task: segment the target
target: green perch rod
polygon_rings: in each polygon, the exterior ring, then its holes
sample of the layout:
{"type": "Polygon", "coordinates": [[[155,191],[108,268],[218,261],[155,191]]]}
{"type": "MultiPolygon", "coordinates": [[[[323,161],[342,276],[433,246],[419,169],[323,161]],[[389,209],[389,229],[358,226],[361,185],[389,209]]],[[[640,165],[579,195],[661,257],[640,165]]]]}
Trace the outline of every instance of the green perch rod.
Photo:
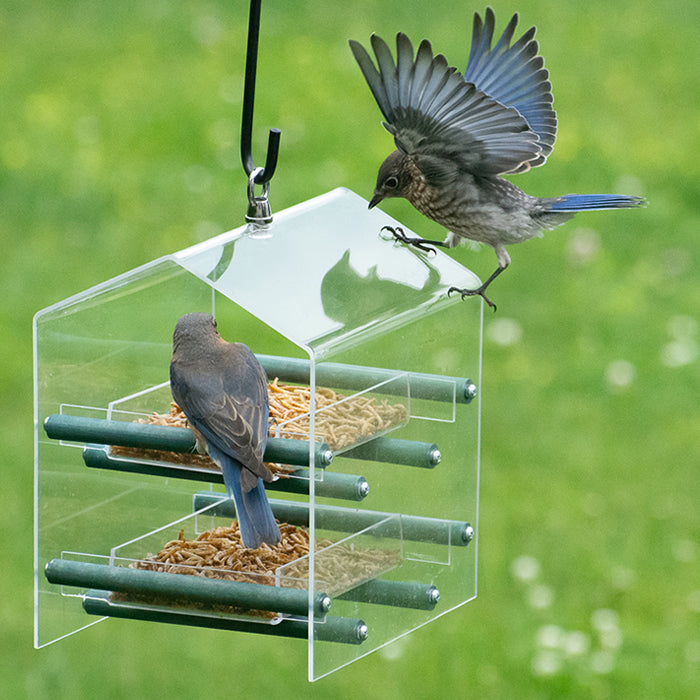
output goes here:
{"type": "MultiPolygon", "coordinates": [[[[196,443],[193,432],[185,428],[83,417],[60,414],[54,414],[47,417],[43,425],[49,438],[71,441],[179,452],[194,452],[196,443]]],[[[308,441],[277,438],[269,438],[264,456],[265,461],[300,466],[309,466],[309,452],[308,441]]],[[[315,443],[315,464],[319,467],[327,467],[332,460],[332,453],[326,444],[315,443]]]]}
{"type": "MultiPolygon", "coordinates": [[[[385,382],[379,391],[383,393],[403,395],[405,388],[403,382],[386,382],[403,374],[395,370],[327,362],[318,362],[316,366],[316,385],[336,388],[360,390],[385,382]]],[[[413,372],[409,372],[410,393],[413,398],[468,404],[476,397],[477,389],[472,379],[413,372]]],[[[277,377],[284,381],[304,384],[308,384],[310,379],[310,360],[302,359],[256,354],[257,359],[266,371],[269,378],[277,377]]]]}
{"type": "MultiPolygon", "coordinates": [[[[401,514],[400,519],[393,518],[373,533],[378,536],[404,539],[446,545],[467,546],[473,537],[474,533],[472,526],[467,522],[401,514]]],[[[317,528],[345,532],[359,532],[397,514],[316,504],[315,509],[315,524],[317,528]]],[[[309,507],[308,503],[272,499],[268,499],[276,518],[282,522],[305,526],[309,526],[309,507]]],[[[200,492],[194,495],[194,510],[198,511],[209,506],[208,514],[235,519],[236,515],[234,504],[220,494],[208,492],[200,492]]]]}
{"type": "MultiPolygon", "coordinates": [[[[65,414],[52,414],[45,419],[44,426],[48,438],[88,443],[187,453],[195,451],[195,439],[191,429],[76,416],[65,414]]],[[[436,466],[440,460],[440,452],[436,444],[380,437],[344,452],[345,457],[429,468],[436,466]]],[[[303,467],[309,467],[309,456],[308,441],[269,437],[264,457],[265,461],[303,467]]],[[[315,443],[315,465],[324,469],[333,461],[333,453],[325,443],[315,443]]]]}
{"type": "Polygon", "coordinates": [[[379,579],[372,579],[338,596],[337,599],[425,610],[430,610],[434,609],[440,597],[439,591],[434,585],[417,583],[379,579]]]}
{"type": "MultiPolygon", "coordinates": [[[[308,620],[285,619],[276,624],[263,624],[222,617],[201,616],[184,611],[172,611],[161,609],[150,609],[143,607],[135,607],[125,603],[112,603],[107,592],[103,591],[89,590],[83,601],[83,608],[88,614],[158,622],[271,635],[292,638],[307,639],[308,631],[308,620]]],[[[360,619],[327,616],[314,626],[314,636],[316,640],[359,645],[368,638],[367,625],[360,619]]]]}
{"type": "MultiPolygon", "coordinates": [[[[143,595],[164,596],[172,598],[204,603],[280,612],[292,615],[307,615],[309,600],[308,592],[302,589],[279,587],[260,584],[129,568],[124,566],[114,566],[61,559],[53,559],[46,564],[45,575],[49,583],[143,595]]],[[[314,615],[325,615],[330,608],[331,600],[326,593],[316,593],[314,597],[314,615]]]]}
{"type": "MultiPolygon", "coordinates": [[[[115,458],[107,454],[101,445],[88,445],[83,452],[83,460],[88,467],[154,475],[169,478],[178,478],[210,483],[223,483],[223,475],[218,469],[214,470],[203,467],[194,467],[190,465],[177,465],[173,464],[135,461],[119,457],[115,458]]],[[[369,485],[364,477],[327,471],[323,474],[323,480],[317,480],[315,490],[317,496],[359,501],[369,494],[369,485]]],[[[297,468],[291,473],[290,478],[280,478],[265,485],[266,490],[308,494],[309,490],[309,469],[297,468]]]]}

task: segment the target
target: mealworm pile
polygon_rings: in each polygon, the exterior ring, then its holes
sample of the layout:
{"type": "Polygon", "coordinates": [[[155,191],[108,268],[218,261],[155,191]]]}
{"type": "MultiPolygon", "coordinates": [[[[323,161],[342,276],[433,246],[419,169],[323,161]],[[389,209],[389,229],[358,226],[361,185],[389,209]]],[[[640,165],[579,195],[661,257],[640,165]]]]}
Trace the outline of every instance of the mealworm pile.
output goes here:
{"type": "MultiPolygon", "coordinates": [[[[331,595],[337,595],[350,589],[371,578],[376,577],[401,563],[398,551],[377,549],[368,549],[356,547],[353,543],[336,545],[330,548],[333,543],[329,540],[317,540],[317,550],[328,549],[317,554],[315,561],[315,579],[323,583],[324,591],[331,595]]],[[[293,562],[285,568],[284,575],[292,578],[289,587],[304,588],[306,579],[308,579],[308,559],[303,559],[297,562],[293,562]]]]}
{"type": "Polygon", "coordinates": [[[194,575],[270,585],[274,585],[275,569],[309,553],[309,535],[306,529],[287,524],[280,524],[281,541],[276,545],[262,544],[258,549],[248,549],[242,544],[238,522],[234,520],[230,527],[220,527],[206,531],[193,540],[186,539],[182,529],[178,539],[169,541],[160,552],[133,563],[131,567],[155,571],[194,575]]]}
{"type": "MultiPolygon", "coordinates": [[[[202,533],[194,540],[186,539],[182,529],[178,538],[167,543],[160,552],[132,563],[129,567],[145,570],[199,576],[269,585],[275,585],[275,570],[305,557],[310,550],[308,529],[284,523],[280,524],[281,542],[273,546],[265,544],[254,550],[243,547],[237,520],[228,527],[219,527],[202,533]]],[[[356,548],[351,545],[337,545],[316,558],[316,578],[328,583],[328,594],[344,591],[399,564],[397,552],[356,548]]],[[[113,600],[141,601],[153,604],[161,603],[211,608],[221,612],[240,613],[240,609],[224,606],[209,606],[188,601],[113,593],[113,600]]],[[[280,582],[284,587],[306,588],[308,576],[308,560],[304,559],[297,566],[287,567],[280,582]]],[[[245,614],[251,614],[271,618],[276,616],[274,612],[245,610],[245,614]]],[[[319,539],[316,543],[316,551],[322,550],[333,544],[329,539],[319,539]]]]}
{"type": "MultiPolygon", "coordinates": [[[[316,408],[315,429],[317,437],[321,437],[332,450],[336,450],[386,430],[392,426],[401,424],[406,420],[407,414],[406,406],[402,404],[388,404],[386,398],[379,402],[371,396],[360,396],[348,398],[328,388],[317,388],[316,393],[316,408]]],[[[310,388],[280,384],[276,377],[268,386],[270,402],[270,417],[280,426],[282,437],[308,439],[309,432],[310,388]]]]}

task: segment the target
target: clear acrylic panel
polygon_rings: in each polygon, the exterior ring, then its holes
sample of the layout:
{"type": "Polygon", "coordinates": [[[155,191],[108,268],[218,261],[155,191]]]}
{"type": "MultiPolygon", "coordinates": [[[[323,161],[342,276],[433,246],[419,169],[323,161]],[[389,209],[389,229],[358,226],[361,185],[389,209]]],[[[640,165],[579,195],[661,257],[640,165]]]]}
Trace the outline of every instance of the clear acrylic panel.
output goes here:
{"type": "MultiPolygon", "coordinates": [[[[342,188],[279,213],[268,228],[246,226],[148,264],[41,311],[35,316],[35,645],[43,646],[110,616],[167,621],[232,629],[308,638],[308,679],[318,679],[470,600],[476,595],[476,543],[472,539],[478,516],[478,491],[482,302],[446,296],[450,286],[477,287],[480,280],[442,252],[431,254],[393,243],[380,228],[399,223],[342,188]],[[279,450],[270,458],[285,471],[266,491],[278,520],[308,530],[308,553],[260,578],[267,607],[281,607],[263,618],[201,601],[212,586],[193,582],[197,606],[164,605],[162,600],[110,595],[107,581],[128,578],[132,586],[134,564],[173,540],[195,538],[235,518],[218,469],[191,455],[163,452],[163,447],[125,451],[100,430],[124,431],[170,409],[168,376],[172,334],[177,318],[191,311],[211,311],[225,340],[244,342],[257,354],[273,385],[307,402],[293,414],[274,421],[269,445],[279,450]],[[83,585],[82,571],[95,572],[97,585],[83,585]]],[[[211,567],[198,578],[224,578],[226,571],[211,567]]],[[[230,636],[232,646],[245,643],[239,634],[230,636]]],[[[177,439],[192,440],[186,430],[177,439]]]]}

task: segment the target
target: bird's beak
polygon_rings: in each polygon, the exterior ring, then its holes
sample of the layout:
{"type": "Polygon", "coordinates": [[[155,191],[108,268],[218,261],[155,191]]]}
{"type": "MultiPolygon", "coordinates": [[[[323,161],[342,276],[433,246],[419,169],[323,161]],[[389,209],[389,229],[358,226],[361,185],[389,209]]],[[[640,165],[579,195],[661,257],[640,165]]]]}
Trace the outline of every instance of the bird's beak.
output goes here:
{"type": "Polygon", "coordinates": [[[382,201],[384,197],[381,194],[375,193],[369,203],[368,208],[371,209],[375,207],[378,203],[382,201]]]}

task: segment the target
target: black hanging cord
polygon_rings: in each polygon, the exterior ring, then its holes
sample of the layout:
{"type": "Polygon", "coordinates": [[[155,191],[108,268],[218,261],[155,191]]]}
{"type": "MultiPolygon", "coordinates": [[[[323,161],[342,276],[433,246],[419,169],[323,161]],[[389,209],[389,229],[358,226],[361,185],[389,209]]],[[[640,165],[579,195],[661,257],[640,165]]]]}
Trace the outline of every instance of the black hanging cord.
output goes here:
{"type": "MultiPolygon", "coordinates": [[[[257,60],[261,5],[261,0],[251,0],[249,20],[242,118],[241,147],[241,157],[245,172],[249,177],[256,170],[251,151],[254,102],[257,60]]],[[[281,133],[279,129],[271,128],[269,133],[267,154],[264,167],[254,178],[255,183],[261,185],[268,183],[273,176],[277,163],[281,133]]]]}

